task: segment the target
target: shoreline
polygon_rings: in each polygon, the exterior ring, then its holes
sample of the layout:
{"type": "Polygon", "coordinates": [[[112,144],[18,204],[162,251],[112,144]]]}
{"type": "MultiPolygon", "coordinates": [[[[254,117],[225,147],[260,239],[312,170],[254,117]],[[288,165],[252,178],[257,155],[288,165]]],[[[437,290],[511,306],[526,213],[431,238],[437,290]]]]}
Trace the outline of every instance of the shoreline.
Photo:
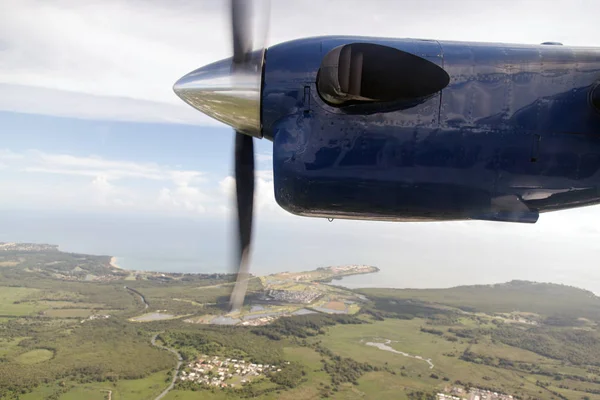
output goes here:
{"type": "MultiPolygon", "coordinates": [[[[121,271],[132,272],[141,272],[161,274],[188,274],[195,275],[218,274],[224,274],[217,272],[210,273],[206,272],[170,272],[149,270],[127,269],[118,264],[118,257],[114,256],[110,256],[109,267],[121,271]]],[[[323,281],[318,280],[315,282],[318,282],[335,286],[334,281],[340,281],[348,277],[366,274],[374,274],[380,272],[380,268],[376,267],[371,267],[375,269],[372,271],[345,273],[341,275],[334,275],[323,281]]],[[[249,274],[252,276],[258,278],[280,274],[283,272],[274,272],[276,273],[258,274],[249,274]]],[[[311,271],[300,271],[303,272],[313,272],[311,271]]]]}
{"type": "Polygon", "coordinates": [[[124,270],[123,268],[118,265],[117,261],[117,257],[113,256],[112,255],[109,264],[112,268],[120,270],[124,270]]]}
{"type": "Polygon", "coordinates": [[[340,275],[332,277],[332,280],[342,280],[342,279],[347,277],[354,276],[370,274],[374,274],[380,272],[380,270],[378,267],[374,267],[375,269],[374,271],[358,272],[348,274],[340,275]]]}

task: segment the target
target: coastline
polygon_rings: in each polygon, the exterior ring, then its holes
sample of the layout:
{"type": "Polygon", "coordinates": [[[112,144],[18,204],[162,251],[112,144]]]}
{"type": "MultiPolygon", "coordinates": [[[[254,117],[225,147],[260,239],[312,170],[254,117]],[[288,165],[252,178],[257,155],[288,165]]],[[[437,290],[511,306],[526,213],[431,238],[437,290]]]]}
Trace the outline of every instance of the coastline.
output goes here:
{"type": "Polygon", "coordinates": [[[332,280],[341,280],[347,277],[360,275],[373,274],[380,272],[380,269],[377,267],[372,267],[376,269],[372,271],[359,272],[355,272],[355,273],[341,275],[333,277],[332,276],[332,280]]]}
{"type": "Polygon", "coordinates": [[[334,275],[328,278],[316,280],[316,282],[327,284],[334,286],[344,286],[339,284],[335,281],[341,281],[349,277],[361,275],[374,274],[380,272],[380,269],[377,267],[370,267],[374,269],[369,271],[364,271],[345,273],[338,275],[334,275]]]}
{"type": "Polygon", "coordinates": [[[117,261],[117,257],[113,256],[112,255],[109,264],[112,268],[120,270],[123,270],[123,268],[118,265],[117,261]]]}
{"type": "MultiPolygon", "coordinates": [[[[128,269],[119,264],[119,257],[115,256],[110,256],[110,260],[108,266],[113,269],[129,272],[141,272],[163,274],[200,274],[198,275],[207,274],[218,274],[223,272],[206,272],[202,271],[194,272],[180,272],[166,271],[162,269],[156,270],[128,269]]],[[[323,280],[316,280],[324,283],[332,284],[333,281],[340,281],[346,278],[354,276],[372,274],[380,272],[380,268],[372,266],[373,270],[367,271],[344,273],[340,275],[335,275],[323,280]]],[[[279,274],[282,272],[266,273],[262,273],[250,274],[255,277],[265,277],[279,274]]],[[[311,271],[300,271],[303,272],[313,272],[311,271]]],[[[299,272],[290,272],[293,273],[301,273],[299,272]]]]}

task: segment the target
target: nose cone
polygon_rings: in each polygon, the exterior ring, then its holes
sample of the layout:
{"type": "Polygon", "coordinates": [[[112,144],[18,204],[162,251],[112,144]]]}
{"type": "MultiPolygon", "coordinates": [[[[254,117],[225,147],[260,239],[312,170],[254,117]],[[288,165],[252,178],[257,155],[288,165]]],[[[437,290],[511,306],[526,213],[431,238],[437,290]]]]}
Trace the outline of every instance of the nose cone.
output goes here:
{"type": "Polygon", "coordinates": [[[261,72],[260,68],[253,68],[237,69],[233,74],[232,67],[232,58],[213,63],[193,71],[184,76],[175,83],[173,90],[185,102],[207,115],[232,127],[237,131],[256,137],[260,136],[260,83],[261,72]]]}

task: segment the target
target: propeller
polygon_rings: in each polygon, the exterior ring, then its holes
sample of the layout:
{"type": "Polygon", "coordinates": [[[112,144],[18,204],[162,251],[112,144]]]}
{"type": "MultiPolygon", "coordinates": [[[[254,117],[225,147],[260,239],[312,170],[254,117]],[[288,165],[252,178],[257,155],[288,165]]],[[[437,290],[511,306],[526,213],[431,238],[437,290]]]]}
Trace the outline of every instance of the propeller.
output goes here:
{"type": "Polygon", "coordinates": [[[235,169],[238,240],[236,244],[237,263],[235,267],[236,281],[230,297],[230,311],[238,311],[243,305],[249,278],[249,260],[252,232],[254,189],[254,137],[261,138],[260,111],[261,79],[268,23],[269,0],[254,1],[250,0],[229,0],[231,23],[233,56],[190,72],[175,83],[173,89],[180,98],[196,109],[235,128],[235,169]],[[264,20],[258,21],[254,18],[257,5],[265,6],[260,10],[264,20]],[[255,34],[254,26],[264,29],[255,34]]]}
{"type": "Polygon", "coordinates": [[[253,137],[240,133],[236,133],[235,144],[235,174],[236,186],[238,234],[239,241],[238,264],[236,282],[230,298],[230,305],[231,311],[237,311],[242,307],[247,289],[249,274],[249,255],[252,232],[254,191],[254,158],[253,137]]]}
{"type": "MultiPolygon", "coordinates": [[[[236,130],[235,147],[235,170],[238,237],[238,264],[236,274],[236,282],[230,297],[230,305],[231,311],[238,311],[243,305],[249,278],[249,257],[252,235],[254,191],[255,187],[254,164],[254,148],[253,137],[236,130]]],[[[253,52],[252,12],[253,2],[246,0],[231,0],[231,20],[233,49],[232,70],[234,82],[239,75],[243,81],[246,74],[257,74],[260,79],[261,70],[256,67],[261,67],[264,56],[264,47],[267,29],[265,24],[260,51],[253,52]]]]}

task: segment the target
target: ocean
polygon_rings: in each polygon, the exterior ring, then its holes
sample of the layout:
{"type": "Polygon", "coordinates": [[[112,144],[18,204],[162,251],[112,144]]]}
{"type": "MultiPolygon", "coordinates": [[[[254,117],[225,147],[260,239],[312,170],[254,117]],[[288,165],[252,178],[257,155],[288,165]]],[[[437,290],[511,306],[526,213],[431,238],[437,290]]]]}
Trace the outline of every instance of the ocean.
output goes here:
{"type": "MultiPolygon", "coordinates": [[[[471,284],[501,283],[516,279],[567,284],[600,293],[600,271],[597,267],[597,233],[581,234],[571,231],[542,232],[539,228],[528,226],[518,236],[504,225],[482,225],[476,228],[455,224],[361,224],[359,230],[341,221],[329,222],[298,217],[293,224],[259,222],[254,233],[255,243],[252,254],[251,272],[256,275],[265,275],[278,272],[311,270],[320,267],[354,264],[372,265],[381,268],[378,273],[346,277],[334,283],[347,287],[440,288],[471,284]]],[[[125,269],[173,272],[204,273],[233,273],[235,259],[232,249],[231,221],[221,220],[125,215],[121,216],[47,212],[0,212],[0,242],[31,242],[57,244],[63,251],[115,256],[119,265],[125,269]]]]}

